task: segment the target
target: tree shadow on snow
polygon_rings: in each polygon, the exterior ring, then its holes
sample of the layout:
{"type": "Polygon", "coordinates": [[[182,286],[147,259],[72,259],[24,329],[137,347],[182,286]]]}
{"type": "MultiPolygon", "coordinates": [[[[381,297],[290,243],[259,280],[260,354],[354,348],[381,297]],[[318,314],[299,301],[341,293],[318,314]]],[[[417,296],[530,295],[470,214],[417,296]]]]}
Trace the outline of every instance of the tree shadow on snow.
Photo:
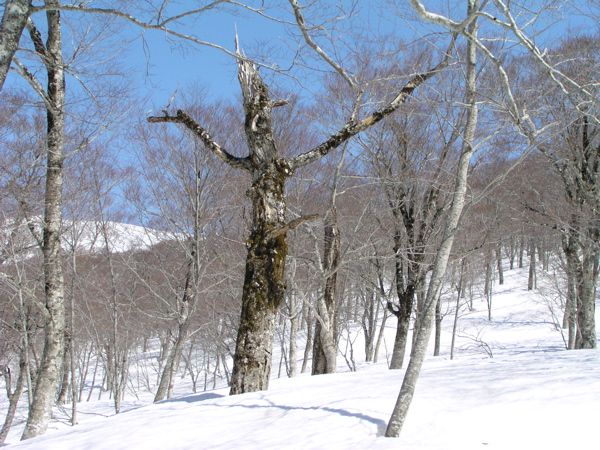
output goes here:
{"type": "Polygon", "coordinates": [[[224,395],[210,392],[199,394],[182,397],[165,400],[158,403],[174,403],[179,402],[194,403],[203,401],[208,400],[220,398],[224,397],[224,395]]]}
{"type": "Polygon", "coordinates": [[[270,404],[266,405],[260,405],[254,404],[250,405],[246,404],[223,405],[217,404],[211,406],[235,408],[237,407],[253,409],[266,409],[275,408],[287,411],[294,411],[298,410],[309,411],[325,411],[347,417],[356,418],[362,421],[371,423],[377,426],[377,436],[384,436],[388,424],[383,420],[362,413],[352,412],[342,409],[323,406],[299,406],[279,405],[265,399],[270,404]]]}

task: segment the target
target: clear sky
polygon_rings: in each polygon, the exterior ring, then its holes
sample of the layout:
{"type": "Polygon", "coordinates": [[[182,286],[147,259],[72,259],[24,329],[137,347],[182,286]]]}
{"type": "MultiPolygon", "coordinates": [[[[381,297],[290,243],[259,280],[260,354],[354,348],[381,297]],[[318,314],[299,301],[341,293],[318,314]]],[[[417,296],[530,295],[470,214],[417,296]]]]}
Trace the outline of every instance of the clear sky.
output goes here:
{"type": "MultiPolygon", "coordinates": [[[[158,31],[142,30],[121,19],[113,19],[108,45],[96,44],[85,64],[91,67],[95,56],[96,72],[109,71],[112,64],[126,71],[127,82],[141,96],[150,98],[149,108],[161,108],[176,90],[181,94],[192,86],[201,87],[208,100],[233,99],[239,95],[234,59],[220,51],[188,42],[158,31]],[[114,60],[105,59],[105,53],[119,53],[114,60]]],[[[330,70],[306,51],[299,56],[297,52],[299,47],[298,31],[292,26],[293,16],[287,0],[273,0],[266,2],[251,0],[247,4],[257,7],[264,3],[269,5],[268,14],[281,20],[277,22],[239,8],[214,9],[169,25],[176,30],[233,50],[234,35],[237,28],[242,46],[250,56],[262,55],[264,61],[276,64],[284,70],[281,74],[265,73],[265,77],[275,77],[279,83],[284,82],[289,89],[311,91],[316,86],[305,78],[309,73],[302,66],[307,65],[323,70],[330,70]]],[[[413,40],[427,33],[441,31],[440,27],[426,25],[415,19],[407,0],[344,0],[340,2],[332,0],[318,2],[318,8],[309,8],[306,12],[307,22],[323,26],[314,34],[318,43],[332,53],[342,54],[355,50],[356,44],[348,35],[361,32],[361,40],[413,40]]],[[[570,9],[552,9],[545,12],[544,20],[534,25],[538,41],[547,46],[559,36],[571,32],[598,32],[598,23],[584,16],[583,1],[573,0],[570,9]]],[[[98,26],[98,17],[85,17],[81,14],[65,13],[65,48],[71,50],[77,46],[78,34],[93,35],[98,26]]],[[[464,16],[465,0],[424,0],[426,8],[459,19],[464,16]]],[[[170,9],[165,15],[173,15],[210,2],[202,1],[179,0],[167,2],[170,9]]],[[[148,18],[152,11],[143,11],[133,6],[152,3],[135,0],[124,2],[134,16],[148,18]]],[[[14,73],[9,79],[9,85],[22,85],[14,73]]],[[[524,0],[520,4],[540,5],[540,0],[524,0]]],[[[44,20],[39,13],[35,19],[42,29],[44,20]]],[[[91,6],[111,2],[89,2],[91,6]]],[[[73,88],[78,83],[71,80],[69,87],[73,88]]],[[[305,0],[300,4],[312,4],[305,0]]],[[[318,71],[311,74],[318,77],[318,71]]]]}

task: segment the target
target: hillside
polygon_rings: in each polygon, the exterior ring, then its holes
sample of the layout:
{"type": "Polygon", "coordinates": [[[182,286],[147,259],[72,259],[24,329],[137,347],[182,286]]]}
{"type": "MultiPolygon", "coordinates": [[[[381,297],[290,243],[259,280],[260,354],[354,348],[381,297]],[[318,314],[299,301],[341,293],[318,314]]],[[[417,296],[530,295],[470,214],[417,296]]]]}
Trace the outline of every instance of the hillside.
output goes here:
{"type": "MultiPolygon", "coordinates": [[[[229,397],[224,389],[189,395],[189,386],[181,384],[176,398],[155,405],[147,404],[151,397],[130,398],[126,404],[127,412],[111,417],[109,401],[81,404],[80,424],[74,428],[55,421],[46,436],[16,444],[21,426],[15,427],[8,440],[14,449],[242,449],[332,449],[395,448],[418,449],[533,449],[590,448],[597,437],[595,426],[600,398],[600,354],[599,350],[565,351],[560,333],[554,325],[547,301],[539,292],[527,292],[524,271],[509,271],[504,286],[495,286],[492,320],[488,322],[486,304],[476,299],[475,311],[464,314],[460,321],[456,359],[448,359],[452,319],[446,316],[442,338],[442,357],[428,357],[407,422],[399,441],[382,437],[402,379],[402,373],[387,370],[383,354],[378,364],[359,364],[358,371],[315,377],[303,375],[293,379],[273,379],[270,391],[229,397]]],[[[393,341],[393,322],[386,337],[388,348],[393,341]]],[[[357,340],[354,344],[357,350],[362,344],[357,340]]]]}

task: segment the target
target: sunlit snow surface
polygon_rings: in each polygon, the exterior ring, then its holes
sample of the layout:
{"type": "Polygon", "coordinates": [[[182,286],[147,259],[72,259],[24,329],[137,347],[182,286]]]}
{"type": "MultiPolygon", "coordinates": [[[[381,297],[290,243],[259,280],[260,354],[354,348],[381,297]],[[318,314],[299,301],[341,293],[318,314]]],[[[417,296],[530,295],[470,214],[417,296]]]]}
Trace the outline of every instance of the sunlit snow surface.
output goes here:
{"type": "MultiPolygon", "coordinates": [[[[45,436],[9,446],[21,449],[366,449],[374,448],[433,449],[543,449],[598,448],[597,426],[600,419],[600,351],[565,351],[560,333],[552,324],[550,310],[541,295],[527,292],[524,271],[509,271],[504,286],[495,286],[492,322],[488,322],[486,305],[476,298],[473,312],[464,314],[459,323],[461,337],[457,342],[456,358],[451,362],[448,357],[452,316],[445,317],[441,356],[427,358],[408,417],[400,439],[384,438],[383,434],[401,384],[403,371],[387,371],[383,345],[378,364],[359,364],[357,372],[314,377],[302,375],[294,379],[273,379],[269,391],[229,397],[225,389],[178,397],[155,405],[139,406],[141,401],[125,402],[128,411],[111,417],[107,401],[81,403],[80,424],[74,428],[55,421],[45,436]],[[493,359],[473,340],[477,336],[491,348],[493,359]]],[[[395,322],[390,318],[386,343],[389,351],[393,342],[395,322]]],[[[354,341],[355,357],[360,358],[361,338],[354,341]]],[[[17,442],[20,423],[9,437],[9,442],[17,442]]],[[[345,370],[344,359],[340,357],[340,370],[345,370]]]]}

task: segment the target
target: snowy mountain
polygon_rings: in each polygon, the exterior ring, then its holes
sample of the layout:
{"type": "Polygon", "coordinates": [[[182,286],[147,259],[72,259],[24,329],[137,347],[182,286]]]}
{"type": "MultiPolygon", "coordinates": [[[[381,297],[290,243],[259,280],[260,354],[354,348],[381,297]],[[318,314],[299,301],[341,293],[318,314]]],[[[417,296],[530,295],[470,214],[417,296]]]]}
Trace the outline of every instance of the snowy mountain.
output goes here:
{"type": "Polygon", "coordinates": [[[110,221],[106,222],[86,221],[63,221],[64,232],[62,238],[64,250],[71,250],[74,246],[76,251],[89,252],[96,252],[105,250],[107,243],[111,252],[118,253],[134,250],[140,250],[148,248],[164,240],[174,239],[176,235],[172,233],[164,232],[136,225],[110,221]],[[103,237],[106,231],[106,239],[103,237]]]}
{"type": "MultiPolygon", "coordinates": [[[[136,225],[110,221],[101,222],[97,221],[76,221],[64,220],[62,226],[62,233],[61,240],[64,251],[69,252],[74,250],[78,253],[92,253],[104,251],[108,247],[112,253],[120,253],[133,250],[144,250],[162,241],[178,238],[178,235],[136,225]]],[[[16,227],[12,221],[7,221],[0,231],[2,246],[8,250],[12,249],[21,257],[28,257],[33,256],[36,242],[27,224],[23,222],[16,227]]],[[[37,217],[31,220],[32,226],[39,239],[42,240],[42,219],[37,217]]]]}
{"type": "MultiPolygon", "coordinates": [[[[358,364],[357,372],[349,372],[340,356],[340,373],[313,377],[304,374],[292,379],[273,379],[269,391],[229,397],[225,388],[192,395],[189,383],[179,383],[174,399],[151,405],[151,393],[129,396],[123,406],[129,411],[113,416],[109,400],[80,403],[80,425],[68,427],[64,411],[56,410],[56,418],[45,436],[17,444],[23,424],[16,426],[9,436],[10,448],[23,449],[370,449],[402,448],[407,449],[540,449],[597,448],[596,427],[600,403],[600,350],[565,351],[560,329],[556,327],[551,306],[541,291],[527,291],[526,274],[521,270],[507,271],[505,285],[495,287],[492,320],[488,321],[486,304],[476,298],[473,311],[468,311],[460,318],[455,360],[448,359],[452,319],[445,317],[440,357],[429,357],[425,364],[407,422],[399,439],[384,438],[383,434],[402,381],[402,371],[388,371],[384,352],[391,352],[395,324],[390,323],[378,364],[358,364]]],[[[361,332],[357,326],[353,345],[360,362],[361,332]]]]}

